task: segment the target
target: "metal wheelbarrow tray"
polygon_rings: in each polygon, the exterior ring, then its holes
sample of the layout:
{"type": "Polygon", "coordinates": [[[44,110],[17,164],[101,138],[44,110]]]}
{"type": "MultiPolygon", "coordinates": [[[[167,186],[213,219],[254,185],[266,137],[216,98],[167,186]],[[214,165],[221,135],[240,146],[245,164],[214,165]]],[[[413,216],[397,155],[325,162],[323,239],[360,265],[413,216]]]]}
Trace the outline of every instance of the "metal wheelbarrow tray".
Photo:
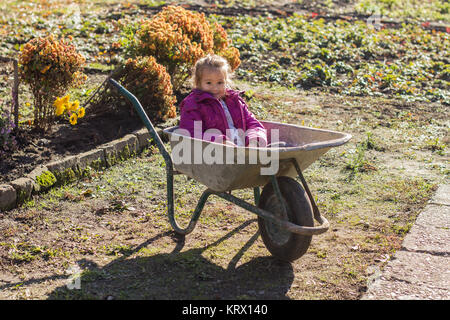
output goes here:
{"type": "Polygon", "coordinates": [[[317,159],[331,148],[342,145],[350,139],[351,135],[333,131],[265,121],[261,121],[268,133],[269,142],[271,138],[270,133],[275,129],[279,134],[279,140],[295,146],[280,148],[266,148],[234,147],[184,136],[177,133],[178,125],[164,130],[169,137],[172,149],[182,142],[190,145],[187,149],[191,151],[189,161],[180,164],[174,163],[175,170],[184,174],[203,184],[214,191],[226,191],[267,185],[270,180],[270,175],[262,173],[261,168],[270,169],[267,160],[275,158],[277,169],[276,176],[286,176],[295,178],[298,174],[293,161],[295,159],[302,172],[317,159]],[[210,163],[203,161],[195,163],[196,158],[200,158],[197,154],[207,148],[222,152],[219,156],[215,155],[216,163],[210,163]]]}
{"type": "Polygon", "coordinates": [[[260,121],[267,130],[270,142],[272,132],[277,132],[279,141],[286,142],[294,147],[268,148],[234,147],[193,138],[180,134],[177,126],[163,130],[171,138],[172,156],[167,150],[137,98],[111,78],[109,82],[130,100],[165,160],[166,164],[168,219],[175,232],[181,235],[186,235],[193,231],[203,208],[210,194],[218,196],[256,214],[263,242],[272,255],[282,260],[293,261],[302,256],[307,250],[313,236],[326,232],[330,223],[321,215],[302,173],[311,164],[331,148],[343,145],[351,139],[351,135],[339,132],[274,122],[260,121]],[[201,196],[193,213],[189,223],[185,228],[180,227],[175,218],[174,207],[173,177],[175,173],[182,173],[208,187],[201,196]],[[231,190],[253,188],[255,205],[231,195],[231,190]],[[192,152],[187,156],[181,151],[182,158],[189,161],[180,161],[178,157],[173,157],[175,149],[180,141],[192,152]],[[210,154],[214,154],[213,162],[204,160],[198,161],[198,153],[213,150],[210,154]],[[314,226],[314,219],[320,225],[314,226]],[[300,178],[301,184],[297,182],[296,177],[300,178]],[[267,174],[270,170],[275,171],[267,174]],[[277,161],[275,166],[273,161],[277,161]]]}

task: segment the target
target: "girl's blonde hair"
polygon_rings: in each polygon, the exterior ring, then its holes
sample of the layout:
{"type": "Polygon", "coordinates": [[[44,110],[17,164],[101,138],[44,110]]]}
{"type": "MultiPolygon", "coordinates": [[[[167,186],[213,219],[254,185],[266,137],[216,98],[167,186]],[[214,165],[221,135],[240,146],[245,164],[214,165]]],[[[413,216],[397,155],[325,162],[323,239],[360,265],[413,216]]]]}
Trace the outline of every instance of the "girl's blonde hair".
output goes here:
{"type": "Polygon", "coordinates": [[[222,71],[225,77],[226,85],[229,86],[232,84],[232,78],[233,74],[230,66],[227,60],[220,56],[214,54],[210,54],[198,60],[195,64],[193,68],[191,81],[191,85],[195,88],[200,86],[201,78],[204,70],[207,69],[219,70],[222,71]]]}

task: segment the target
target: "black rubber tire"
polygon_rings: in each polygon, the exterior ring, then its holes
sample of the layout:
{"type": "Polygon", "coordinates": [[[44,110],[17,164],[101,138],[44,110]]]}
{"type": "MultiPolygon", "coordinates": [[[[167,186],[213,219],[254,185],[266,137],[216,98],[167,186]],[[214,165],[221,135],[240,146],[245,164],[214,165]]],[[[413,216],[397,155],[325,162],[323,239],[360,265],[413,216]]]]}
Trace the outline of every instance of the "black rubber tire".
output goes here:
{"type": "MultiPolygon", "coordinates": [[[[291,178],[287,177],[278,177],[277,179],[281,193],[287,208],[287,217],[282,215],[278,198],[271,182],[264,187],[259,200],[258,207],[273,213],[278,217],[298,225],[311,227],[314,226],[313,210],[307,194],[298,182],[291,178]]],[[[266,247],[272,255],[281,260],[291,262],[301,257],[308,249],[313,236],[307,236],[295,234],[285,230],[280,230],[279,227],[258,216],[258,224],[262,239],[266,247]]]]}

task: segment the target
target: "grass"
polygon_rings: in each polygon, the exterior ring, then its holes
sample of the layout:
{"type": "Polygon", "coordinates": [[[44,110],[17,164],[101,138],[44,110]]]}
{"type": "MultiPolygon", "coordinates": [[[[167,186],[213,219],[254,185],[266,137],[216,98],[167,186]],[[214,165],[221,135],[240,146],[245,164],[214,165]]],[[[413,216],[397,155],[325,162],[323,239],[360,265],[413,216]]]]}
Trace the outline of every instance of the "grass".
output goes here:
{"type": "MultiPolygon", "coordinates": [[[[149,298],[164,299],[193,298],[270,299],[357,299],[363,291],[373,266],[382,267],[393,253],[399,249],[403,238],[439,183],[446,180],[438,166],[425,166],[444,162],[443,156],[422,145],[421,140],[412,140],[406,149],[401,144],[418,126],[403,126],[404,116],[396,117],[395,107],[391,105],[392,125],[367,129],[367,125],[378,121],[376,110],[387,102],[356,98],[345,104],[326,94],[316,95],[313,108],[307,93],[261,84],[253,89],[255,94],[249,103],[259,105],[267,111],[267,119],[296,123],[304,121],[313,126],[342,130],[345,125],[335,121],[341,118],[354,138],[346,145],[329,151],[304,172],[322,213],[333,226],[327,233],[315,237],[307,253],[292,265],[281,264],[271,258],[259,237],[254,215],[214,197],[209,200],[194,232],[183,241],[173,237],[166,215],[165,170],[162,157],[152,148],[136,158],[130,159],[76,183],[53,189],[25,208],[15,210],[2,220],[11,226],[0,248],[11,248],[14,237],[27,244],[14,252],[8,272],[23,277],[21,287],[4,291],[5,297],[13,297],[29,287],[37,296],[61,299],[99,299],[111,294],[117,299],[149,298]],[[81,290],[69,290],[62,279],[44,287],[42,282],[28,283],[26,274],[37,266],[46,274],[53,274],[58,266],[69,266],[85,259],[89,260],[81,276],[81,290]],[[377,170],[355,170],[347,167],[353,160],[358,148],[364,151],[364,159],[372,164],[377,170]],[[400,170],[393,160],[422,166],[422,172],[408,169],[400,170]],[[55,254],[46,256],[32,248],[44,248],[55,254]],[[421,154],[412,159],[409,153],[411,148],[421,154]],[[34,230],[25,237],[22,232],[28,228],[34,230]]],[[[181,176],[176,176],[176,210],[181,220],[188,218],[204,187],[181,176]]],[[[425,123],[435,115],[432,107],[424,107],[419,115],[425,123]]],[[[445,133],[445,118],[434,117],[434,131],[445,133]]],[[[243,190],[234,194],[252,202],[252,190],[243,190]]],[[[413,106],[402,105],[401,110],[415,111],[413,106]]],[[[248,82],[237,82],[241,89],[250,86],[248,82]]]]}
{"type": "Polygon", "coordinates": [[[447,1],[438,1],[434,0],[430,1],[404,0],[384,0],[380,1],[368,0],[363,0],[361,1],[356,1],[354,8],[358,12],[362,14],[372,14],[376,13],[382,16],[393,18],[410,19],[422,21],[437,21],[450,22],[450,7],[447,1]]]}
{"type": "Polygon", "coordinates": [[[440,53],[446,47],[449,40],[447,33],[426,31],[419,26],[405,25],[397,29],[375,30],[363,21],[351,22],[340,20],[327,22],[323,19],[311,19],[304,15],[295,15],[285,18],[277,18],[269,16],[216,17],[219,22],[230,27],[227,31],[244,58],[242,67],[238,71],[239,76],[249,81],[258,82],[265,81],[278,83],[284,86],[295,87],[305,89],[318,88],[350,96],[383,96],[400,97],[408,101],[439,101],[448,105],[448,87],[447,66],[440,53]],[[423,86],[429,80],[430,87],[423,86]]]}

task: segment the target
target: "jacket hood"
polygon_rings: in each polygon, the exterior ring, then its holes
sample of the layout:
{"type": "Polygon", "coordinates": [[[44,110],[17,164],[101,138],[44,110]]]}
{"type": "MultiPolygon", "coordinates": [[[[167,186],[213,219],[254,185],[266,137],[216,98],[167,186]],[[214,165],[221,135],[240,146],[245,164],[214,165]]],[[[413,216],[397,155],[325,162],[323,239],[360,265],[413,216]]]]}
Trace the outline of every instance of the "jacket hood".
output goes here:
{"type": "MultiPolygon", "coordinates": [[[[199,89],[193,89],[191,94],[195,99],[198,102],[202,101],[202,100],[214,98],[214,96],[209,93],[199,89]]],[[[226,89],[226,96],[233,96],[242,94],[245,91],[239,91],[231,89],[226,89]]]]}
{"type": "MultiPolygon", "coordinates": [[[[181,109],[190,110],[197,110],[202,103],[212,99],[217,101],[215,97],[209,93],[198,89],[193,89],[189,95],[181,102],[180,107],[180,113],[181,109]]],[[[226,89],[226,97],[238,98],[240,94],[245,91],[239,91],[230,89],[226,89]]]]}

